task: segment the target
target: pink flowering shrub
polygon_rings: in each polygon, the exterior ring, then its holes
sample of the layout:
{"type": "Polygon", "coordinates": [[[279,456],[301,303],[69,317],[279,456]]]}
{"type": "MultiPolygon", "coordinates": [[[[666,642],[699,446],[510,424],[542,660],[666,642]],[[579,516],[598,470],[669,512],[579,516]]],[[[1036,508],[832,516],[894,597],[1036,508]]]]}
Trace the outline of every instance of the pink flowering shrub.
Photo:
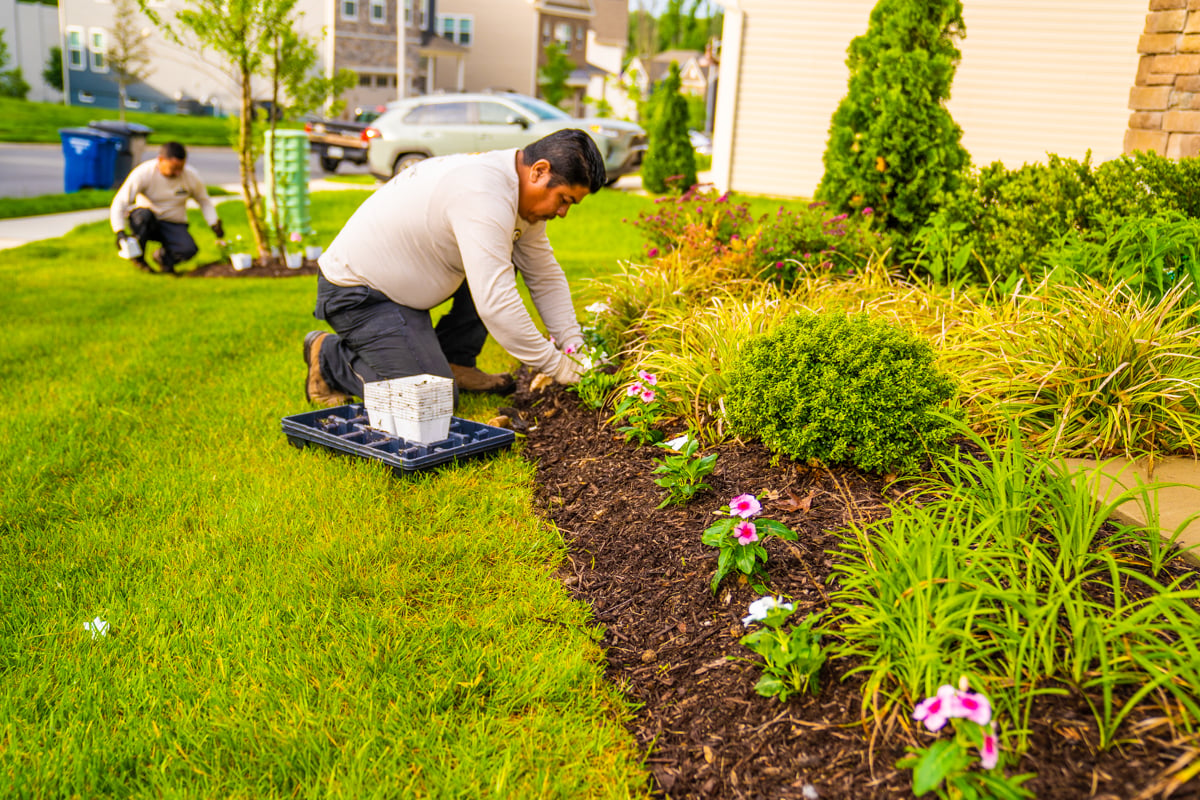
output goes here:
{"type": "Polygon", "coordinates": [[[769,557],[763,543],[767,537],[774,536],[788,540],[796,540],[797,534],[777,521],[762,518],[752,519],[761,512],[761,504],[756,496],[745,494],[732,498],[728,505],[718,511],[726,516],[705,530],[702,536],[702,543],[720,550],[717,569],[711,581],[711,590],[715,594],[721,581],[727,574],[735,569],[753,580],[760,581],[765,578],[764,566],[769,557]]]}

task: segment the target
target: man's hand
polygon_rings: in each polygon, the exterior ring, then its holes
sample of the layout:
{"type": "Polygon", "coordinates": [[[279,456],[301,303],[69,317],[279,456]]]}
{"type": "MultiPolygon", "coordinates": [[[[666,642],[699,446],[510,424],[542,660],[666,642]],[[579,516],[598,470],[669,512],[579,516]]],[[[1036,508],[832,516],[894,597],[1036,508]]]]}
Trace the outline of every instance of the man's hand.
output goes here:
{"type": "Polygon", "coordinates": [[[213,232],[217,239],[224,239],[225,237],[222,223],[219,219],[215,224],[211,226],[213,232]]]}
{"type": "Polygon", "coordinates": [[[561,355],[559,364],[552,373],[552,376],[557,383],[568,385],[578,383],[584,370],[583,365],[570,355],[564,354],[561,355]]]}
{"type": "Polygon", "coordinates": [[[116,239],[115,242],[119,253],[121,250],[122,244],[126,237],[127,237],[127,233],[123,230],[117,231],[115,235],[116,239]]]}

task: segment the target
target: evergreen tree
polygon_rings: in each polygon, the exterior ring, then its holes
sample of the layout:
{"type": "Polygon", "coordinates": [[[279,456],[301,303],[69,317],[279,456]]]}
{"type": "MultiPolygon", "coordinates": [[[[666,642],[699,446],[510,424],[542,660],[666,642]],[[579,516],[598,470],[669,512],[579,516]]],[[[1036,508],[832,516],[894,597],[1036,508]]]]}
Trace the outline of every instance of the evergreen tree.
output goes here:
{"type": "Polygon", "coordinates": [[[0,96],[15,98],[25,100],[31,86],[24,80],[22,70],[19,66],[10,70],[3,70],[9,60],[8,48],[4,38],[5,30],[0,28],[0,96]]]}
{"type": "Polygon", "coordinates": [[[54,46],[49,49],[48,57],[42,73],[42,78],[46,84],[60,92],[64,91],[62,48],[58,46],[54,46]]]}
{"type": "Polygon", "coordinates": [[[552,105],[558,106],[571,94],[566,81],[574,68],[574,64],[565,52],[566,48],[562,43],[555,42],[545,46],[546,64],[538,70],[539,89],[543,98],[552,105]]]}
{"type": "Polygon", "coordinates": [[[915,232],[958,184],[970,160],[960,142],[962,132],[945,107],[960,54],[955,41],[966,35],[961,0],[879,0],[871,14],[867,32],[850,43],[847,61],[850,73],[847,94],[832,117],[829,142],[823,158],[825,171],[816,196],[843,212],[871,207],[888,228],[905,233],[915,232]]]}
{"type": "Polygon", "coordinates": [[[680,91],[681,82],[679,64],[672,61],[669,75],[654,91],[648,125],[648,148],[641,170],[644,189],[659,194],[669,191],[684,192],[696,183],[695,156],[688,133],[688,106],[680,91]]]}

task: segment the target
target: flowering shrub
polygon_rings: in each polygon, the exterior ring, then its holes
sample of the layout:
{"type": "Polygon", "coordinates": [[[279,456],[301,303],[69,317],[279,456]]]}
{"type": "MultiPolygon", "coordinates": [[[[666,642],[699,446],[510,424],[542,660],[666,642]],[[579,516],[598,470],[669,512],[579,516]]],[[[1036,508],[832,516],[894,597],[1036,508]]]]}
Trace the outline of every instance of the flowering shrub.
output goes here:
{"type": "Polygon", "coordinates": [[[862,264],[873,251],[882,247],[880,236],[870,231],[875,211],[866,207],[852,215],[831,213],[823,203],[814,203],[802,210],[790,211],[781,207],[775,214],[765,214],[755,220],[747,205],[732,202],[728,193],[719,195],[694,188],[677,198],[659,198],[652,212],[642,212],[633,224],[641,229],[647,240],[645,255],[652,259],[676,253],[683,261],[705,264],[718,262],[735,275],[769,280],[790,288],[801,267],[846,270],[862,264]]]}
{"type": "Polygon", "coordinates": [[[699,447],[699,441],[695,435],[689,433],[668,442],[659,442],[657,446],[676,453],[664,457],[653,472],[664,476],[653,480],[658,485],[668,490],[667,495],[658,507],[660,509],[672,504],[685,504],[701,490],[712,488],[701,480],[713,472],[719,454],[715,453],[700,458],[695,455],[699,447]]]}
{"type": "Polygon", "coordinates": [[[749,607],[749,614],[741,620],[745,626],[760,622],[764,627],[741,638],[739,642],[762,657],[763,675],[754,687],[757,693],[765,697],[777,696],[781,702],[787,700],[789,696],[807,691],[818,692],[817,676],[826,658],[820,646],[820,635],[813,632],[813,627],[821,615],[811,615],[785,632],[783,626],[794,612],[794,605],[768,595],[752,602],[749,607]]]}
{"type": "Polygon", "coordinates": [[[718,566],[711,582],[711,590],[715,594],[722,579],[734,569],[752,579],[765,578],[764,566],[769,557],[762,543],[769,535],[788,540],[796,540],[797,534],[779,522],[767,519],[752,520],[761,510],[761,504],[755,495],[744,494],[735,497],[717,512],[729,515],[705,530],[701,541],[706,545],[719,548],[718,566]]]}
{"type": "Polygon", "coordinates": [[[655,386],[658,378],[652,373],[641,371],[638,376],[638,380],[632,382],[626,387],[625,396],[618,404],[611,422],[627,421],[627,424],[617,429],[625,435],[626,441],[634,441],[640,444],[654,443],[662,440],[663,434],[653,427],[657,419],[659,406],[655,386]]]}
{"type": "Polygon", "coordinates": [[[935,695],[924,700],[915,707],[913,718],[923,723],[930,732],[939,732],[950,722],[955,734],[953,740],[941,740],[926,748],[909,748],[910,755],[898,762],[897,767],[913,769],[913,792],[919,797],[932,790],[947,800],[1016,800],[1035,796],[1020,786],[1033,775],[1021,775],[1010,778],[992,772],[998,765],[1001,754],[990,702],[983,694],[968,691],[967,682],[963,677],[958,688],[948,685],[941,686],[935,695]],[[989,772],[979,772],[970,770],[973,760],[972,749],[979,750],[979,767],[989,772]]]}

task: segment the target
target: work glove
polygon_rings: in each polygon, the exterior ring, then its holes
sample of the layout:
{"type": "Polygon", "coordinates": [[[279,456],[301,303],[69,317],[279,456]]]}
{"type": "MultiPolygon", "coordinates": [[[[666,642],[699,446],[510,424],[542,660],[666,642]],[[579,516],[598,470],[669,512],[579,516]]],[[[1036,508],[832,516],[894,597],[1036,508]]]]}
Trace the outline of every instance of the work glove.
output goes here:
{"type": "Polygon", "coordinates": [[[579,382],[584,367],[572,356],[565,354],[561,354],[559,364],[553,371],[551,375],[556,382],[561,384],[568,385],[575,384],[579,382]]]}
{"type": "Polygon", "coordinates": [[[219,219],[216,223],[211,226],[213,232],[217,239],[224,239],[224,232],[222,223],[219,219]]]}
{"type": "Polygon", "coordinates": [[[127,237],[127,233],[123,230],[116,232],[115,237],[115,243],[119,253],[120,252],[122,243],[125,239],[127,237]]]}

